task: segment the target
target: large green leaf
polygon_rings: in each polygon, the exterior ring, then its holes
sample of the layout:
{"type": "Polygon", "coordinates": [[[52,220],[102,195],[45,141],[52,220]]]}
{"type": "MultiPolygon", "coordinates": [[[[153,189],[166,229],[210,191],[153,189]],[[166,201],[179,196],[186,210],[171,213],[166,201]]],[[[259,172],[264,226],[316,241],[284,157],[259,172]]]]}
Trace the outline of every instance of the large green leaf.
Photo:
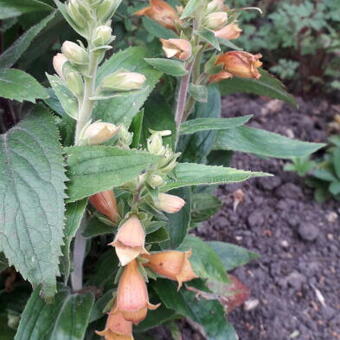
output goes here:
{"type": "Polygon", "coordinates": [[[253,260],[258,258],[259,256],[258,254],[251,252],[244,248],[228,243],[216,241],[211,241],[207,243],[219,256],[224,265],[225,270],[229,271],[237,267],[244,265],[253,260]]]}
{"type": "Polygon", "coordinates": [[[20,102],[29,101],[35,103],[36,99],[45,99],[49,97],[47,90],[36,80],[30,75],[21,70],[13,69],[7,69],[0,71],[0,96],[12,100],[16,100],[20,102]]]}
{"type": "Polygon", "coordinates": [[[60,249],[63,239],[64,211],[64,183],[66,179],[64,173],[62,151],[59,142],[59,136],[52,117],[42,107],[38,106],[36,111],[0,137],[0,247],[4,252],[10,263],[14,265],[19,272],[35,286],[41,284],[46,295],[50,296],[54,294],[59,261],[60,249]]]}
{"type": "Polygon", "coordinates": [[[144,58],[148,57],[148,52],[146,48],[138,47],[132,47],[118,53],[113,56],[100,67],[98,74],[98,83],[106,76],[118,70],[124,69],[130,71],[142,73],[146,76],[147,80],[144,88],[140,90],[131,92],[125,93],[117,97],[105,100],[101,100],[97,105],[95,109],[95,117],[104,121],[129,126],[133,118],[140,110],[145,101],[150,94],[157,83],[162,73],[156,70],[145,62],[144,58]]]}
{"type": "Polygon", "coordinates": [[[230,79],[225,80],[219,83],[219,87],[221,91],[222,95],[227,95],[237,93],[247,93],[279,99],[284,101],[294,106],[297,106],[296,99],[291,95],[287,92],[283,84],[277,79],[267,72],[261,69],[261,75],[262,75],[260,79],[237,78],[237,77],[230,79]]]}
{"type": "Polygon", "coordinates": [[[231,150],[251,153],[264,156],[280,158],[305,157],[326,145],[324,144],[303,142],[285,137],[278,134],[259,129],[248,127],[238,127],[238,128],[219,131],[216,138],[214,146],[214,150],[231,150]]]}
{"type": "Polygon", "coordinates": [[[146,152],[120,149],[116,147],[104,146],[83,146],[81,147],[69,147],[65,149],[68,155],[69,175],[71,182],[69,183],[68,192],[69,197],[68,202],[73,202],[105,190],[111,189],[132,180],[144,170],[148,168],[152,163],[156,161],[158,157],[146,152]]]}
{"type": "Polygon", "coordinates": [[[175,284],[167,280],[158,279],[157,282],[152,286],[161,299],[163,304],[168,308],[183,316],[188,318],[201,325],[205,334],[205,338],[209,340],[238,340],[238,337],[233,327],[226,318],[223,308],[217,300],[207,300],[197,297],[195,293],[188,290],[182,289],[178,292],[177,292],[175,284]]]}
{"type": "Polygon", "coordinates": [[[145,58],[144,60],[153,67],[158,70],[162,72],[170,75],[175,77],[179,77],[183,76],[187,74],[187,71],[183,62],[176,60],[169,59],[163,58],[145,58]]]}
{"type": "Polygon", "coordinates": [[[37,288],[32,294],[23,312],[15,340],[80,340],[84,339],[85,332],[87,328],[91,311],[94,301],[92,294],[75,294],[71,295],[67,290],[63,290],[56,295],[53,303],[47,304],[44,301],[39,295],[39,291],[37,288]]]}
{"type": "Polygon", "coordinates": [[[222,262],[216,252],[206,243],[199,238],[194,236],[188,235],[178,249],[183,251],[192,250],[192,255],[190,259],[195,273],[202,279],[209,279],[218,281],[223,282],[228,282],[226,271],[222,262]]]}
{"type": "Polygon", "coordinates": [[[47,11],[51,11],[53,8],[41,1],[37,0],[0,0],[0,20],[20,16],[20,15],[35,12],[47,11]]]}
{"type": "Polygon", "coordinates": [[[195,133],[197,132],[211,130],[221,130],[230,129],[241,126],[248,122],[252,117],[252,115],[248,115],[244,116],[231,118],[199,118],[187,121],[181,124],[180,132],[182,135],[195,133]]]}
{"type": "Polygon", "coordinates": [[[55,16],[55,12],[53,12],[36,25],[32,27],[28,30],[19,38],[4,52],[0,56],[0,69],[4,68],[8,68],[14,65],[28,48],[36,37],[46,26],[55,16]]]}
{"type": "Polygon", "coordinates": [[[210,166],[201,164],[189,163],[179,163],[175,169],[176,179],[169,179],[166,185],[161,190],[167,191],[172,189],[177,188],[196,185],[200,185],[223,184],[244,181],[253,177],[269,176],[269,174],[261,172],[254,172],[219,166],[210,166]]]}

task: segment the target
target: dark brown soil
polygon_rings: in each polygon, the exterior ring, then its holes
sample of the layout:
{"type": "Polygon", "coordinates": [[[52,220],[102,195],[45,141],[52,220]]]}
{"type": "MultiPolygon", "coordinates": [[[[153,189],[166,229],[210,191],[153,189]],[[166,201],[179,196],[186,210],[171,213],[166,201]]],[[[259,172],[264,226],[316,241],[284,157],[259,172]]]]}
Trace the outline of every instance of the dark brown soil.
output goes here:
{"type": "MultiPolygon", "coordinates": [[[[283,171],[284,160],[265,160],[252,156],[236,153],[231,166],[238,168],[271,172],[275,177],[258,179],[239,184],[220,187],[217,193],[223,203],[222,210],[197,231],[205,239],[230,242],[247,248],[261,254],[261,259],[235,271],[235,275],[251,288],[251,297],[246,306],[254,308],[248,311],[243,307],[231,313],[230,318],[237,330],[241,340],[325,340],[340,339],[340,202],[329,201],[321,205],[314,201],[312,192],[296,174],[283,171]],[[243,191],[244,199],[234,212],[234,192],[239,189],[243,191]]],[[[224,116],[252,114],[256,115],[251,124],[265,129],[303,140],[317,142],[326,141],[329,125],[340,107],[317,101],[308,103],[300,101],[300,108],[296,110],[278,101],[270,101],[241,96],[225,98],[224,105],[224,116]]]]}

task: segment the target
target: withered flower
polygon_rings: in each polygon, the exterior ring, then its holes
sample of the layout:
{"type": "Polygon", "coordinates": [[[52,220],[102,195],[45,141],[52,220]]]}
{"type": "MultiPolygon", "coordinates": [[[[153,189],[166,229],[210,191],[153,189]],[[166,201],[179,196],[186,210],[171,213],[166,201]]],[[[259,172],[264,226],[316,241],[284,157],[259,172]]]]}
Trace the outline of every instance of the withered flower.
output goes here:
{"type": "Polygon", "coordinates": [[[178,290],[181,287],[183,282],[189,281],[193,279],[198,277],[194,272],[191,265],[189,259],[192,253],[191,251],[187,251],[183,252],[179,251],[164,251],[156,253],[143,255],[143,259],[144,258],[148,260],[144,265],[152,270],[158,274],[163,276],[167,278],[178,282],[178,290]]]}
{"type": "Polygon", "coordinates": [[[141,223],[137,216],[133,215],[134,216],[129,217],[127,221],[122,224],[117,233],[113,243],[110,244],[115,247],[116,253],[119,259],[122,266],[126,265],[136,258],[141,254],[146,254],[147,252],[144,247],[145,247],[145,232],[141,223]]]}
{"type": "Polygon", "coordinates": [[[115,223],[117,220],[119,216],[117,208],[116,198],[114,192],[111,190],[108,190],[101,192],[91,196],[89,200],[92,206],[96,208],[99,212],[108,217],[111,221],[115,223]]]}
{"type": "Polygon", "coordinates": [[[241,30],[238,25],[231,23],[233,24],[229,24],[219,30],[215,31],[214,33],[216,37],[228,40],[231,40],[239,38],[242,32],[242,28],[241,30]]]}
{"type": "Polygon", "coordinates": [[[216,65],[223,65],[223,71],[230,73],[231,75],[243,78],[251,78],[260,79],[261,75],[258,69],[262,64],[262,62],[258,60],[263,56],[259,54],[254,55],[247,52],[241,51],[230,51],[232,52],[227,52],[221,55],[217,58],[216,65]]]}
{"type": "Polygon", "coordinates": [[[116,311],[121,313],[125,320],[130,321],[135,324],[137,324],[146,318],[148,309],[153,310],[157,309],[160,305],[154,305],[149,302],[147,287],[146,283],[138,268],[138,264],[136,260],[132,260],[125,268],[119,281],[117,293],[117,300],[116,311]]]}
{"type": "Polygon", "coordinates": [[[160,39],[162,46],[167,58],[172,58],[174,57],[181,60],[185,60],[189,59],[192,55],[192,48],[191,44],[188,40],[182,39],[160,39]]]}
{"type": "Polygon", "coordinates": [[[172,30],[176,30],[176,23],[180,21],[177,13],[175,9],[164,1],[160,0],[150,0],[150,6],[136,12],[135,15],[140,16],[147,16],[157,22],[161,25],[172,30]]]}

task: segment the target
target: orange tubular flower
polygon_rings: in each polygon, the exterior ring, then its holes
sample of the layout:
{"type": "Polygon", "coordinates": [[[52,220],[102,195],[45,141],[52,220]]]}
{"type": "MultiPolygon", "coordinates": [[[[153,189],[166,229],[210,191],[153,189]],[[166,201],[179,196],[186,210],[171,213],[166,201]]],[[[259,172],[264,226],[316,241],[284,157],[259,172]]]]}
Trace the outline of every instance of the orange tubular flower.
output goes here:
{"type": "Polygon", "coordinates": [[[258,79],[262,76],[257,69],[263,64],[259,60],[263,55],[259,54],[254,55],[247,52],[241,51],[232,51],[223,54],[219,56],[216,62],[217,65],[223,65],[223,70],[231,74],[231,75],[243,78],[253,78],[258,79]]]}
{"type": "Polygon", "coordinates": [[[180,289],[183,282],[189,281],[193,279],[198,277],[194,272],[191,265],[189,259],[192,253],[191,251],[182,252],[180,251],[165,251],[163,252],[155,253],[148,255],[143,255],[143,258],[147,259],[149,262],[143,264],[158,274],[167,278],[178,282],[178,289],[180,289]]]}
{"type": "Polygon", "coordinates": [[[89,199],[90,203],[101,213],[109,218],[112,222],[116,222],[119,216],[117,209],[117,205],[115,196],[112,190],[108,190],[96,194],[91,196],[89,199]]]}
{"type": "Polygon", "coordinates": [[[160,39],[161,42],[163,46],[162,47],[165,53],[167,58],[169,58],[176,57],[176,58],[181,60],[185,60],[189,59],[192,55],[192,47],[189,41],[184,39],[160,39]]]}
{"type": "Polygon", "coordinates": [[[117,233],[113,243],[110,244],[115,247],[116,253],[119,259],[122,266],[126,265],[136,258],[141,254],[148,254],[144,247],[145,245],[145,232],[141,223],[137,216],[131,216],[119,229],[117,233]]]}
{"type": "Polygon", "coordinates": [[[135,324],[137,324],[146,318],[148,309],[155,310],[160,306],[150,304],[148,294],[146,283],[138,268],[137,260],[132,260],[125,268],[120,279],[118,286],[116,311],[121,313],[125,320],[130,321],[135,324]]]}
{"type": "Polygon", "coordinates": [[[150,6],[136,12],[135,15],[140,16],[147,16],[157,22],[161,25],[172,30],[176,30],[176,22],[179,22],[179,18],[175,9],[168,4],[164,1],[160,0],[150,0],[150,6]]]}
{"type": "Polygon", "coordinates": [[[214,33],[216,37],[228,40],[231,40],[239,38],[242,32],[242,31],[237,24],[228,24],[228,25],[224,27],[219,30],[214,32],[214,33]]]}
{"type": "Polygon", "coordinates": [[[99,331],[96,332],[98,335],[103,337],[107,340],[134,340],[132,333],[132,322],[124,319],[122,313],[118,312],[114,312],[110,312],[107,320],[106,325],[104,330],[99,332],[99,331]]]}

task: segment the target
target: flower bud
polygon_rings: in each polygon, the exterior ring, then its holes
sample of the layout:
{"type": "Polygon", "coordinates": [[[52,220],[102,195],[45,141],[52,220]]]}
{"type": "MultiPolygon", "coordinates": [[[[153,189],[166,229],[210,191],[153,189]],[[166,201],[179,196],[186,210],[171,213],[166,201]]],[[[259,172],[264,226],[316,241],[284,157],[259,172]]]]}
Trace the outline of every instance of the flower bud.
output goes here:
{"type": "Polygon", "coordinates": [[[207,11],[210,13],[216,12],[223,11],[227,10],[227,6],[225,6],[224,1],[225,0],[213,0],[209,2],[207,6],[207,11]]]}
{"type": "Polygon", "coordinates": [[[121,91],[126,91],[137,90],[142,88],[146,80],[146,78],[143,74],[134,72],[116,72],[104,78],[101,84],[101,88],[105,91],[106,90],[121,91]]]}
{"type": "Polygon", "coordinates": [[[185,60],[189,59],[192,55],[192,49],[191,45],[189,41],[184,39],[160,39],[163,46],[162,47],[165,53],[167,58],[169,58],[176,57],[176,58],[181,60],[185,60]]]}
{"type": "Polygon", "coordinates": [[[72,63],[79,64],[87,64],[88,62],[88,55],[85,49],[81,47],[75,43],[69,41],[65,41],[63,44],[61,49],[66,58],[72,63]]]}
{"type": "Polygon", "coordinates": [[[110,219],[113,223],[117,222],[119,216],[117,208],[117,204],[115,195],[113,191],[111,190],[108,190],[101,192],[91,196],[89,200],[92,206],[96,208],[96,210],[110,219]]]}
{"type": "Polygon", "coordinates": [[[216,37],[228,40],[231,40],[239,38],[242,32],[242,31],[237,24],[229,24],[219,30],[214,32],[214,33],[216,37]]]}
{"type": "Polygon", "coordinates": [[[261,75],[258,69],[262,64],[259,60],[263,55],[259,54],[254,55],[247,52],[241,51],[233,51],[222,54],[218,57],[216,63],[218,65],[222,65],[224,71],[230,73],[231,75],[243,78],[251,78],[260,79],[261,75]]]}
{"type": "Polygon", "coordinates": [[[97,47],[109,44],[112,40],[112,28],[108,26],[104,25],[97,27],[94,34],[94,38],[93,42],[94,46],[98,46],[97,47]]]}
{"type": "Polygon", "coordinates": [[[145,248],[145,232],[143,227],[140,221],[137,216],[132,216],[126,221],[125,221],[119,229],[114,240],[111,245],[115,247],[116,253],[119,259],[122,266],[125,266],[136,258],[141,254],[145,254],[148,253],[145,248]]]}
{"type": "Polygon", "coordinates": [[[119,281],[117,293],[117,301],[116,312],[120,312],[123,316],[125,320],[130,321],[137,324],[146,318],[148,309],[155,310],[160,306],[150,304],[148,294],[147,287],[143,277],[138,268],[137,260],[132,260],[124,269],[119,281]]]}
{"type": "Polygon", "coordinates": [[[102,0],[100,4],[98,5],[96,9],[97,17],[102,23],[106,23],[113,16],[120,4],[121,4],[122,0],[102,0]]]}
{"type": "Polygon", "coordinates": [[[191,251],[182,252],[180,251],[165,251],[157,253],[143,255],[143,257],[149,261],[143,265],[149,268],[156,273],[167,278],[178,282],[178,289],[181,287],[183,282],[186,282],[198,277],[194,272],[191,265],[189,259],[192,253],[191,251]]]}
{"type": "Polygon", "coordinates": [[[181,198],[177,196],[169,194],[163,193],[158,194],[158,199],[155,203],[156,208],[163,211],[167,213],[176,213],[182,209],[185,204],[185,201],[181,198]]]}
{"type": "Polygon", "coordinates": [[[84,131],[82,135],[82,140],[88,144],[89,145],[96,145],[101,144],[109,140],[118,133],[120,127],[117,126],[113,124],[99,121],[98,121],[89,125],[84,131]]]}
{"type": "Polygon", "coordinates": [[[204,23],[206,27],[207,28],[213,30],[218,30],[227,24],[228,18],[228,16],[226,12],[213,12],[215,13],[208,14],[206,18],[205,19],[204,23]]]}
{"type": "Polygon", "coordinates": [[[55,55],[53,59],[53,66],[55,71],[58,75],[60,78],[64,79],[63,74],[63,68],[64,64],[68,61],[66,57],[61,53],[59,53],[55,55]]]}
{"type": "Polygon", "coordinates": [[[136,12],[135,15],[140,16],[147,16],[157,22],[161,25],[172,30],[176,30],[176,23],[180,21],[178,16],[176,10],[164,1],[160,0],[150,0],[150,6],[136,12]]]}
{"type": "Polygon", "coordinates": [[[164,181],[162,177],[158,175],[152,174],[154,175],[151,175],[148,179],[148,183],[152,188],[156,188],[164,184],[164,181]]]}
{"type": "Polygon", "coordinates": [[[83,81],[81,74],[77,71],[68,71],[70,72],[65,72],[64,78],[66,83],[68,87],[71,91],[76,97],[80,97],[82,95],[84,86],[83,81]]]}

